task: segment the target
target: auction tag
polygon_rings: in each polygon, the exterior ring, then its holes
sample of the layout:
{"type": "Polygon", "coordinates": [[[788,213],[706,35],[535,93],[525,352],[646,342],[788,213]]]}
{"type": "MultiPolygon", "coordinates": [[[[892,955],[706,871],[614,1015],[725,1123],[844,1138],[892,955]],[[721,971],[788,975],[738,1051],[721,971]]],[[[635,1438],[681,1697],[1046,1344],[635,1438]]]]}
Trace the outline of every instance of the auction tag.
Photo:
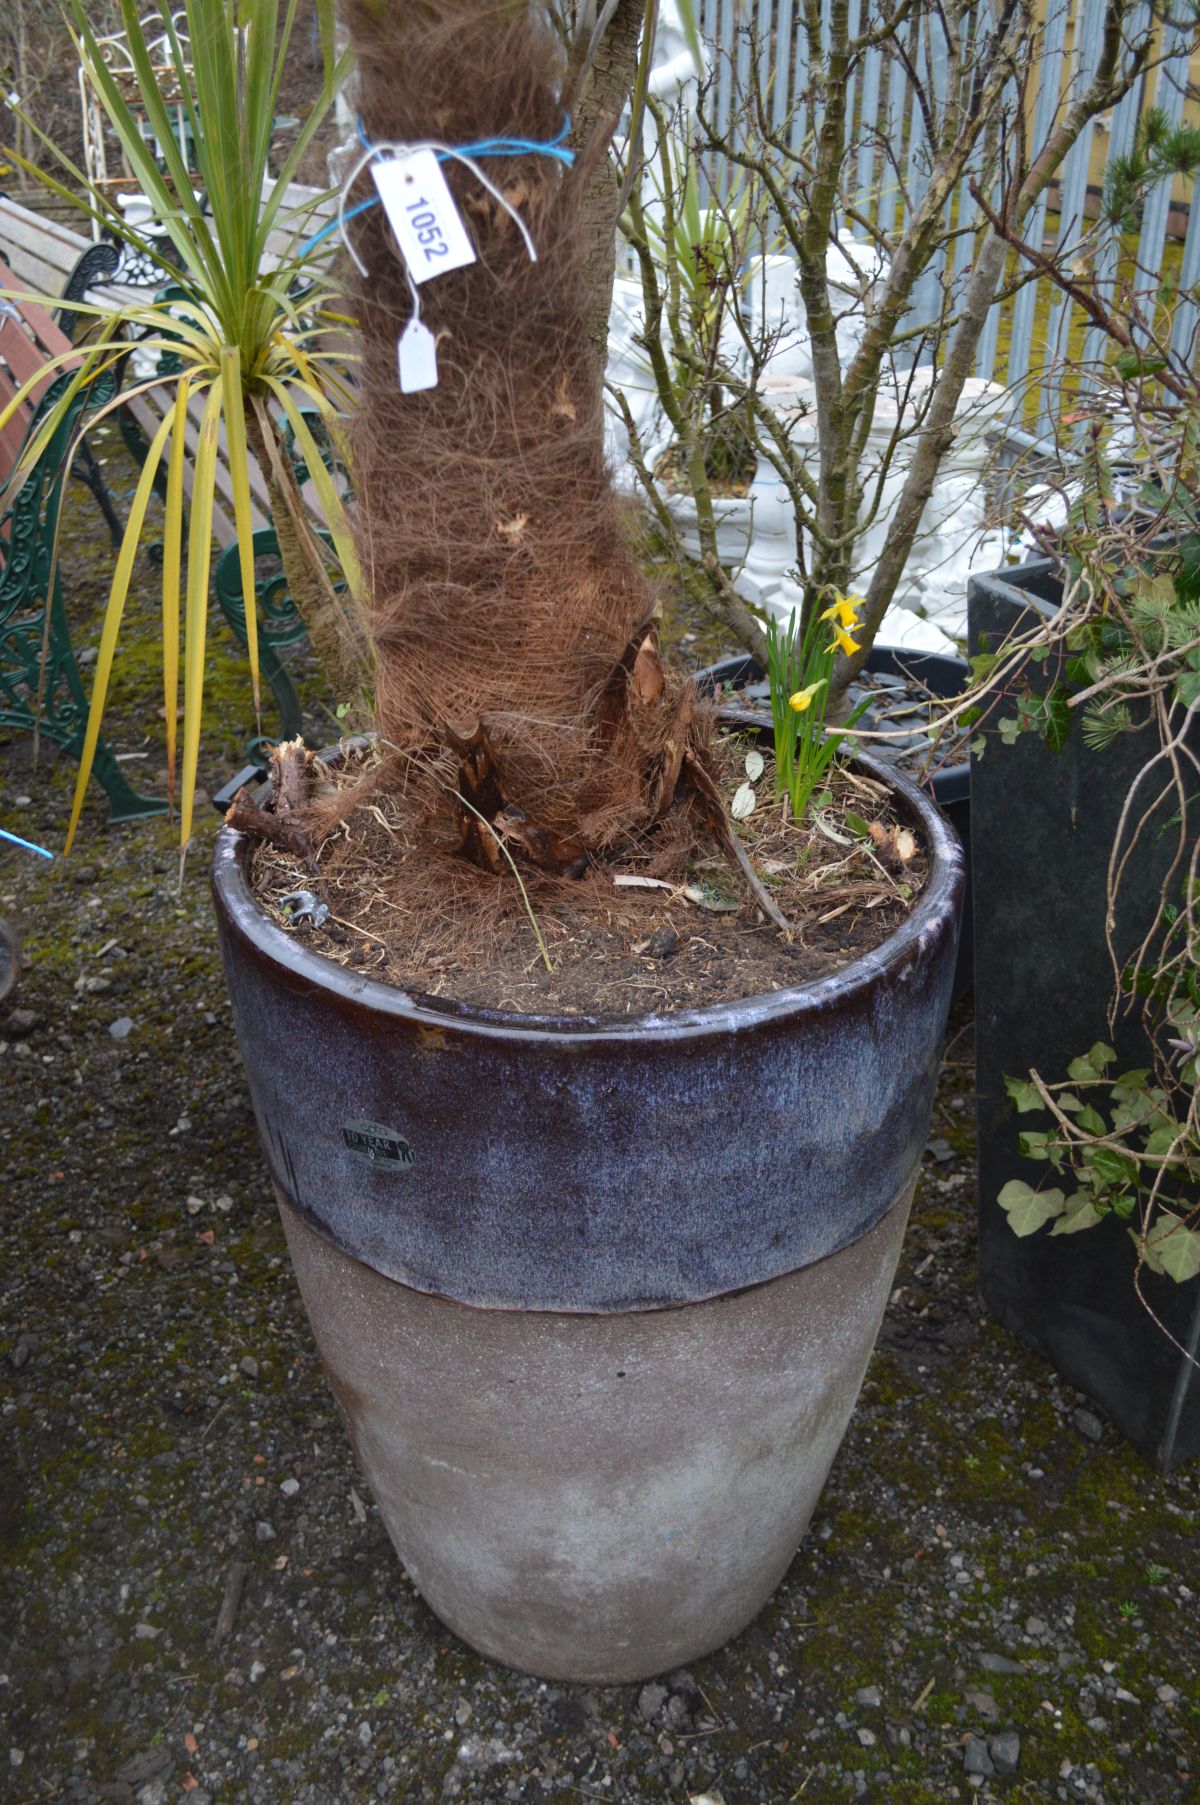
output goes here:
{"type": "Polygon", "coordinates": [[[471,264],[477,257],[433,150],[419,149],[391,158],[376,160],[371,166],[375,184],[413,280],[417,285],[439,274],[471,264]]]}
{"type": "Polygon", "coordinates": [[[402,392],[411,393],[435,388],[438,382],[436,343],[433,333],[418,319],[412,319],[404,328],[398,342],[399,385],[402,392]]]}

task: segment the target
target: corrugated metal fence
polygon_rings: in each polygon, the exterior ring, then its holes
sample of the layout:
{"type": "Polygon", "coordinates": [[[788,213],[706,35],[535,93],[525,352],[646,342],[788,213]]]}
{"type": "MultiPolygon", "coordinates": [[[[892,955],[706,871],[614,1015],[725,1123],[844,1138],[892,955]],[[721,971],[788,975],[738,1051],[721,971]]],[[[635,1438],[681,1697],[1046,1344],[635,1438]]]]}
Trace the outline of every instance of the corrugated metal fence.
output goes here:
{"type": "MultiPolygon", "coordinates": [[[[927,123],[913,76],[890,48],[868,48],[851,78],[848,115],[852,122],[854,206],[888,233],[897,232],[926,191],[930,157],[927,123]]],[[[701,33],[716,52],[714,93],[709,103],[719,129],[729,129],[736,91],[747,91],[755,54],[767,118],[798,149],[812,125],[801,97],[808,86],[808,41],[803,0],[700,0],[701,33]]],[[[1048,443],[1056,400],[1052,367],[1067,350],[1093,364],[1104,356],[1103,336],[1094,326],[1083,333],[1079,308],[1038,281],[992,309],[979,348],[975,374],[1001,382],[1015,393],[1011,438],[1032,448],[1048,443]]],[[[1063,250],[1073,247],[1085,226],[1089,189],[1099,187],[1108,158],[1131,149],[1142,109],[1152,103],[1177,122],[1184,117],[1188,83],[1188,26],[1167,19],[1156,47],[1168,59],[1134,85],[1112,113],[1091,121],[1068,154],[1053,192],[1042,199],[1023,231],[1029,242],[1063,250]]],[[[1043,144],[1061,110],[1094,73],[1100,51],[1105,0],[1046,0],[1039,46],[1031,49],[1030,91],[1023,100],[1027,148],[1043,144]]],[[[1183,354],[1193,346],[1199,314],[1193,292],[1200,281],[1200,209],[1165,182],[1153,191],[1144,210],[1136,250],[1140,284],[1152,288],[1159,273],[1169,271],[1179,291],[1173,305],[1172,343],[1183,354]]],[[[966,185],[978,168],[978,155],[947,206],[947,221],[957,230],[918,285],[908,324],[920,325],[937,318],[947,281],[961,286],[969,267],[979,210],[966,185]]],[[[937,8],[917,6],[903,27],[905,52],[938,111],[948,77],[948,43],[937,8]]],[[[1102,294],[1111,298],[1117,274],[1118,248],[1109,235],[1094,271],[1102,294]]],[[[854,37],[875,17],[871,0],[849,0],[849,31],[854,37]]],[[[991,9],[980,6],[959,27],[967,43],[990,23],[991,9]]],[[[1140,0],[1128,27],[1131,40],[1151,26],[1150,0],[1140,0]]],[[[1021,103],[1014,87],[1009,99],[1013,117],[1021,103]]],[[[827,42],[829,0],[821,0],[827,42]]]]}

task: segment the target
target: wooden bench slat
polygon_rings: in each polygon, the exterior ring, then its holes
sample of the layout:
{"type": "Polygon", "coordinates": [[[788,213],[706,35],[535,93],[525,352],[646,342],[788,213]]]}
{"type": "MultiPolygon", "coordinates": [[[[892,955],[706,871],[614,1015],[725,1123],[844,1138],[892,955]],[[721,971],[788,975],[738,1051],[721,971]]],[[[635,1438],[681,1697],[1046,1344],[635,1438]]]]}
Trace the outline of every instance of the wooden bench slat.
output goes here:
{"type": "MultiPolygon", "coordinates": [[[[46,309],[31,301],[23,301],[18,304],[21,317],[46,355],[53,356],[70,349],[70,341],[46,309]]],[[[0,260],[0,288],[20,290],[21,285],[12,269],[0,260]]]]}

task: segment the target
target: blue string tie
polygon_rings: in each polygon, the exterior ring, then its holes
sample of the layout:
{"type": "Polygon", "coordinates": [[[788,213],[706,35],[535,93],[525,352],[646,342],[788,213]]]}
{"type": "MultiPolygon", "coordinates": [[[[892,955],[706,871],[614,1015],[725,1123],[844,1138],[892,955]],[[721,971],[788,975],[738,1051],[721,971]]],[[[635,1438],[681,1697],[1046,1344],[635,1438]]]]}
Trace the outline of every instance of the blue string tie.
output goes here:
{"type": "MultiPolygon", "coordinates": [[[[560,131],[553,139],[542,141],[521,137],[498,137],[434,151],[439,163],[484,157],[513,157],[534,154],[547,156],[570,168],[575,160],[575,152],[565,144],[572,125],[568,114],[560,131]]],[[[351,220],[379,204],[379,196],[373,194],[326,224],[300,247],[299,258],[304,259],[329,236],[351,220]]],[[[382,155],[383,151],[368,140],[361,119],[356,119],[356,133],[365,151],[382,155]]]]}
{"type": "Polygon", "coordinates": [[[0,838],[24,849],[39,855],[48,860],[52,860],[54,856],[52,852],[11,832],[0,828],[0,838]]]}

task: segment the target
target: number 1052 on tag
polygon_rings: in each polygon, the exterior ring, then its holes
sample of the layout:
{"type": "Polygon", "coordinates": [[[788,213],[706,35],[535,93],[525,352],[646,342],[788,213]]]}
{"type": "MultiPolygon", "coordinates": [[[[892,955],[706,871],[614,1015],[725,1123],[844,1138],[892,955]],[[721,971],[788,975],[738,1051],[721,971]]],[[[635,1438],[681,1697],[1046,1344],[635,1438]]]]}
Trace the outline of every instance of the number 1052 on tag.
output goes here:
{"type": "Polygon", "coordinates": [[[393,231],[414,282],[421,283],[437,275],[475,262],[475,252],[433,150],[422,149],[372,164],[372,174],[393,231]]]}

